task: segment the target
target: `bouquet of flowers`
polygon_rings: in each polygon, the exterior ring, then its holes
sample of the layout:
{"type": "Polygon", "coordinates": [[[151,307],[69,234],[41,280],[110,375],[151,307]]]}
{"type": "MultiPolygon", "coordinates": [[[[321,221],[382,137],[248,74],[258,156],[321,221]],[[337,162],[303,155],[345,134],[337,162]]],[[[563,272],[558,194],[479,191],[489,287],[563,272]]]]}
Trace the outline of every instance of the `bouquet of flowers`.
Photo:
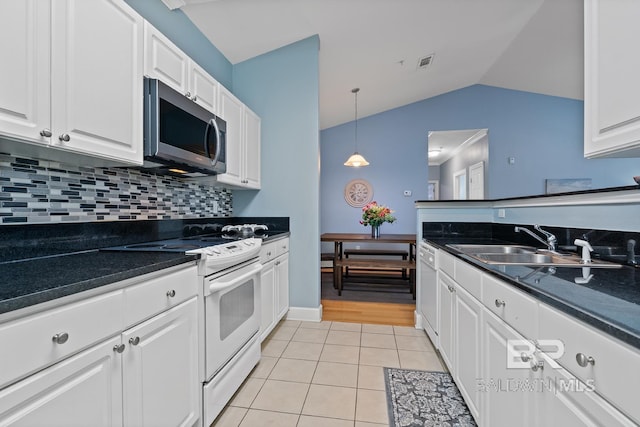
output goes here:
{"type": "Polygon", "coordinates": [[[389,208],[382,205],[378,205],[376,201],[373,201],[362,208],[362,219],[359,223],[365,226],[369,226],[377,227],[386,222],[392,223],[397,219],[391,215],[394,212],[389,208]]]}

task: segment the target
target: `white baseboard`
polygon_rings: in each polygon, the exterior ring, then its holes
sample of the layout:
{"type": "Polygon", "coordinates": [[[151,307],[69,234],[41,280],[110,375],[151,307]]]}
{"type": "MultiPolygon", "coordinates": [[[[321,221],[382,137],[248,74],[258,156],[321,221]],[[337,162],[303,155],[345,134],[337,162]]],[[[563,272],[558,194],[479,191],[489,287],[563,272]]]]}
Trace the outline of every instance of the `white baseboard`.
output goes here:
{"type": "Polygon", "coordinates": [[[309,321],[320,322],[322,319],[322,305],[320,304],[317,308],[301,307],[290,307],[286,316],[286,320],[292,320],[309,321]]]}

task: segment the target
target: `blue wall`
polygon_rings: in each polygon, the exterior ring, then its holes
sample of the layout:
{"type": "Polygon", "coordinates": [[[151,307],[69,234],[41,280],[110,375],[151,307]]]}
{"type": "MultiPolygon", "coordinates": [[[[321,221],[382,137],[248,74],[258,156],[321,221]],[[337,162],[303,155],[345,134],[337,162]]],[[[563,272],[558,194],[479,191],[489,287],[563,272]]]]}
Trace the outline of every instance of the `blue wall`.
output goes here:
{"type": "Polygon", "coordinates": [[[188,18],[182,11],[178,9],[171,11],[161,1],[139,0],[126,0],[128,4],[192,58],[219,82],[231,90],[232,85],[232,65],[226,58],[200,31],[188,18]]]}
{"type": "Polygon", "coordinates": [[[262,130],[261,153],[261,177],[262,189],[258,191],[234,191],[234,216],[289,216],[291,229],[290,252],[290,302],[293,307],[317,308],[320,304],[319,185],[319,38],[314,36],[235,65],[233,75],[235,94],[261,117],[262,130]]]}
{"type": "MultiPolygon", "coordinates": [[[[382,232],[415,232],[415,214],[413,201],[426,199],[427,167],[427,133],[432,130],[450,130],[487,128],[489,133],[489,165],[486,179],[487,197],[492,199],[544,193],[546,178],[592,178],[593,188],[632,185],[631,176],[637,173],[637,159],[603,159],[589,160],[583,158],[583,103],[579,101],[481,85],[475,85],[358,120],[358,149],[372,165],[360,169],[346,168],[342,164],[354,149],[354,135],[353,122],[321,131],[321,232],[363,232],[362,226],[358,225],[359,210],[348,206],[343,198],[343,188],[353,178],[366,178],[374,187],[374,199],[396,210],[397,223],[383,225],[382,232]],[[412,190],[413,194],[410,198],[402,197],[404,189],[412,190]],[[508,165],[507,157],[516,157],[515,165],[508,165]]],[[[363,92],[360,101],[366,100],[363,92]]]]}

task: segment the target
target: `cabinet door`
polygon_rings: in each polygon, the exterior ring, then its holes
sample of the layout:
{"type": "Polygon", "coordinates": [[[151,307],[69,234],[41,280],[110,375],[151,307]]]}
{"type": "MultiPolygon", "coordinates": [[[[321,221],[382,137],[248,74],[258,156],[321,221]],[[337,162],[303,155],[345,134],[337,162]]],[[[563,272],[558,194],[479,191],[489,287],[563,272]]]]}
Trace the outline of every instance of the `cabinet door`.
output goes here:
{"type": "Polygon", "coordinates": [[[200,419],[198,368],[197,303],[195,297],[123,333],[123,342],[127,347],[123,353],[124,423],[128,426],[168,426],[192,426],[200,419]]]}
{"type": "Polygon", "coordinates": [[[640,55],[637,48],[637,41],[640,37],[640,28],[637,23],[640,12],[640,2],[634,1],[586,0],[585,6],[585,157],[618,156],[640,157],[640,103],[637,96],[640,91],[640,78],[637,71],[640,67],[640,55]]]}
{"type": "Polygon", "coordinates": [[[245,161],[245,169],[243,173],[246,187],[254,189],[260,189],[261,181],[261,120],[254,112],[245,107],[244,109],[245,115],[245,151],[243,156],[245,161]]]}
{"type": "Polygon", "coordinates": [[[144,73],[146,76],[160,80],[167,85],[180,93],[187,95],[189,83],[188,76],[190,65],[189,57],[158,30],[149,23],[145,21],[144,26],[144,73]]]}
{"type": "Polygon", "coordinates": [[[442,357],[450,371],[453,371],[454,356],[453,352],[454,338],[454,316],[455,282],[442,271],[438,276],[438,286],[440,290],[439,334],[440,346],[440,350],[442,357]]]}
{"type": "Polygon", "coordinates": [[[483,425],[494,427],[529,426],[539,426],[536,422],[536,400],[540,394],[536,388],[540,383],[540,370],[534,372],[531,368],[524,366],[510,366],[509,361],[515,353],[510,351],[509,340],[516,340],[523,342],[524,338],[487,310],[483,311],[484,318],[482,338],[483,347],[482,356],[482,375],[477,382],[484,402],[482,413],[483,425]]]}
{"type": "Polygon", "coordinates": [[[48,144],[50,139],[39,134],[42,130],[50,128],[50,83],[49,79],[50,61],[50,51],[49,40],[51,27],[50,18],[51,2],[32,0],[6,1],[0,2],[0,42],[0,57],[2,57],[2,79],[0,79],[0,134],[33,140],[48,144]]]}
{"type": "Polygon", "coordinates": [[[275,326],[276,322],[276,294],[275,261],[264,264],[261,274],[261,318],[260,337],[261,341],[265,339],[275,326]]]}
{"type": "Polygon", "coordinates": [[[87,427],[111,427],[122,426],[122,369],[120,355],[113,350],[114,346],[120,343],[120,336],[117,336],[44,370],[0,391],[0,426],[49,427],[87,427]]]}
{"type": "Polygon", "coordinates": [[[456,382],[473,416],[479,420],[480,394],[477,382],[481,376],[482,332],[482,316],[483,308],[480,302],[459,286],[456,289],[454,314],[455,318],[454,350],[455,354],[456,368],[454,372],[456,382]]]}
{"type": "Polygon", "coordinates": [[[189,85],[192,98],[195,102],[214,114],[218,114],[218,96],[219,86],[218,82],[214,79],[199,66],[194,62],[190,60],[190,83],[189,85]]]}
{"type": "Polygon", "coordinates": [[[96,2],[89,2],[82,0],[53,0],[52,5],[51,63],[52,101],[52,144],[64,149],[131,164],[142,165],[143,75],[143,19],[122,0],[108,0],[96,2]]]}
{"type": "Polygon", "coordinates": [[[278,320],[285,316],[289,308],[289,254],[288,253],[279,257],[276,261],[277,298],[277,320],[278,320]]]}
{"type": "Polygon", "coordinates": [[[242,185],[242,160],[243,150],[242,146],[243,136],[243,105],[236,97],[223,87],[221,85],[220,92],[220,111],[221,117],[225,120],[227,125],[226,144],[226,173],[217,175],[218,182],[237,186],[242,185]]]}

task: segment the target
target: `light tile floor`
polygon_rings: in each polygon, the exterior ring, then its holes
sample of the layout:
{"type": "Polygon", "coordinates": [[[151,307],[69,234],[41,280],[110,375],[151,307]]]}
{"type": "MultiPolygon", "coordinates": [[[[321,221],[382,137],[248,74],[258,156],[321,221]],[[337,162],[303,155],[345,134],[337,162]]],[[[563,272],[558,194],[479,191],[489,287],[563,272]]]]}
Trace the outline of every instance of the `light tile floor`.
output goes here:
{"type": "Polygon", "coordinates": [[[295,427],[368,427],[388,425],[388,419],[383,367],[395,367],[425,370],[445,370],[434,348],[424,332],[410,327],[334,322],[303,322],[286,320],[281,322],[263,344],[261,360],[212,426],[219,427],[247,427],[262,426],[295,427]]]}

